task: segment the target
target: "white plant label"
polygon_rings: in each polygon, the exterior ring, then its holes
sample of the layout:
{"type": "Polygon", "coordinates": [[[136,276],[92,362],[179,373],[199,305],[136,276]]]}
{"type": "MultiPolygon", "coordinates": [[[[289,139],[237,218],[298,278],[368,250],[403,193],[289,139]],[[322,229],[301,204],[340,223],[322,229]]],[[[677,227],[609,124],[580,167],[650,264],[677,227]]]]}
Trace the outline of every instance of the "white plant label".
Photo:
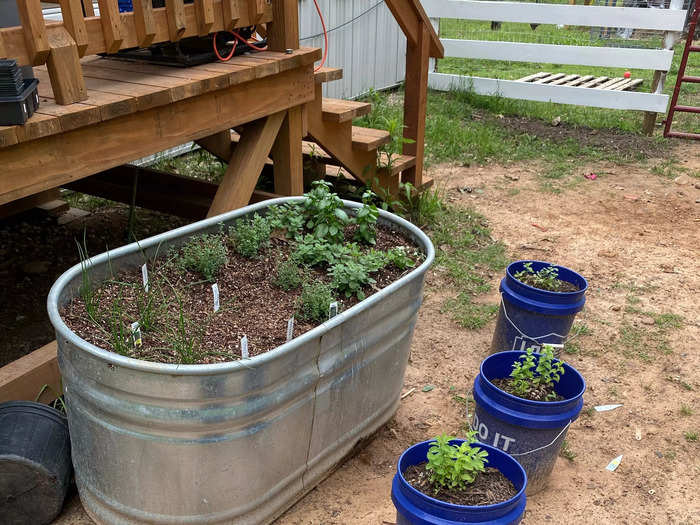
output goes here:
{"type": "Polygon", "coordinates": [[[219,290],[218,285],[219,284],[215,283],[211,285],[213,296],[213,310],[214,312],[218,312],[220,308],[219,290]]]}
{"type": "Polygon", "coordinates": [[[294,317],[291,317],[288,321],[287,325],[286,340],[286,341],[290,341],[294,336],[294,317]]]}
{"type": "Polygon", "coordinates": [[[338,302],[332,302],[329,307],[329,319],[333,318],[334,317],[338,314],[338,302]]]}
{"type": "Polygon", "coordinates": [[[241,338],[240,342],[241,350],[241,354],[243,359],[248,359],[249,357],[248,342],[247,336],[245,335],[241,338]]]}
{"type": "Polygon", "coordinates": [[[621,462],[624,455],[620,455],[612,460],[610,462],[606,467],[606,469],[612,472],[613,472],[617,469],[621,462]]]}
{"type": "Polygon", "coordinates": [[[594,409],[598,412],[610,411],[623,406],[623,404],[611,404],[607,405],[599,405],[594,407],[594,409]]]}
{"type": "Polygon", "coordinates": [[[131,323],[130,328],[131,328],[132,338],[134,346],[142,346],[142,336],[140,328],[140,324],[138,321],[131,323]]]}
{"type": "Polygon", "coordinates": [[[141,268],[144,290],[149,293],[149,278],[147,266],[147,263],[144,263],[141,268]]]}

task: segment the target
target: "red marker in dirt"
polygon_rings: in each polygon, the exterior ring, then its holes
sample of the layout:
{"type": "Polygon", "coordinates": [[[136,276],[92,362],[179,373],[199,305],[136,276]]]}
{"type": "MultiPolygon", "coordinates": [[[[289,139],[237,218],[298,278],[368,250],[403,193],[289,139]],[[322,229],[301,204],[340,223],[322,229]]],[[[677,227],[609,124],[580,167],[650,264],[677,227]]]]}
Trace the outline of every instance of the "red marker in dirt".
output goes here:
{"type": "Polygon", "coordinates": [[[631,73],[629,71],[625,71],[623,76],[627,79],[631,77],[631,73]]]}

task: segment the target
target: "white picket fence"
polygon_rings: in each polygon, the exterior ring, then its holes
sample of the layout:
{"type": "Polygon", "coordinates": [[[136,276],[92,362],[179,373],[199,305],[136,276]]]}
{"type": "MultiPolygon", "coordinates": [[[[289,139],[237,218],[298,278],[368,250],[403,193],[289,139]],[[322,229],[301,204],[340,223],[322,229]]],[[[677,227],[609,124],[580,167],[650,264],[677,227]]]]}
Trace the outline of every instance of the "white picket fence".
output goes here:
{"type": "MultiPolygon", "coordinates": [[[[446,57],[608,67],[646,69],[668,72],[673,58],[673,45],[684,25],[686,12],[683,8],[683,0],[671,0],[670,9],[658,9],[618,7],[470,0],[421,0],[429,17],[436,20],[440,18],[579,26],[628,28],[665,31],[664,49],[647,49],[583,46],[493,41],[450,39],[442,39],[446,57]]],[[[654,93],[633,92],[530,83],[526,82],[431,72],[429,76],[429,86],[437,90],[470,89],[479,94],[494,95],[517,99],[629,110],[638,110],[665,113],[669,97],[662,93],[663,77],[654,93]]]]}

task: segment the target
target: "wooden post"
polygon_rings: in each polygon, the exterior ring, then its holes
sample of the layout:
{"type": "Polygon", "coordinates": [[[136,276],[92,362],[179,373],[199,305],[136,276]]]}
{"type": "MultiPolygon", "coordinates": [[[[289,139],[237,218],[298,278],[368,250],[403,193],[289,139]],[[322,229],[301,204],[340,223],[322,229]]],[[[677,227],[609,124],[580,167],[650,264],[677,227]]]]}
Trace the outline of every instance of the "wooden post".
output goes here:
{"type": "Polygon", "coordinates": [[[48,39],[50,51],[47,61],[47,67],[56,103],[60,105],[66,105],[87,99],[87,92],[79,60],[78,49],[75,42],[64,27],[59,30],[55,30],[50,33],[48,39]]]}
{"type": "Polygon", "coordinates": [[[214,15],[213,0],[195,0],[195,8],[198,26],[198,36],[205,36],[209,34],[214,22],[214,15]]]}
{"type": "Polygon", "coordinates": [[[283,111],[258,120],[246,125],[239,142],[232,155],[227,169],[217,191],[207,216],[211,217],[247,205],[250,200],[261,172],[286,113],[283,111]]]}
{"type": "Polygon", "coordinates": [[[82,0],[82,3],[84,11],[85,17],[94,17],[95,13],[92,0],[82,0]]]}
{"type": "Polygon", "coordinates": [[[156,35],[156,26],[153,14],[152,0],[133,0],[134,19],[139,47],[147,47],[151,45],[156,35]]]}
{"type": "Polygon", "coordinates": [[[120,16],[118,8],[117,0],[98,0],[101,21],[107,53],[116,53],[120,48],[123,41],[123,30],[120,16]]]}
{"type": "MultiPolygon", "coordinates": [[[[303,158],[302,154],[303,122],[303,112],[301,106],[288,111],[272,149],[272,155],[274,166],[274,183],[275,193],[282,195],[301,195],[303,191],[303,158]]],[[[284,52],[288,49],[294,50],[299,48],[298,0],[273,0],[273,20],[268,27],[268,41],[270,50],[284,52]]]]}
{"type": "Polygon", "coordinates": [[[404,103],[404,137],[413,142],[403,144],[403,154],[415,156],[415,166],[403,172],[402,177],[402,182],[409,182],[418,188],[422,183],[422,175],[424,159],[425,126],[427,99],[430,50],[430,35],[425,23],[421,21],[415,46],[407,42],[406,61],[406,73],[404,103]]]}
{"type": "Polygon", "coordinates": [[[84,56],[88,46],[88,36],[83,14],[81,0],[60,0],[60,6],[64,25],[77,45],[78,53],[80,57],[84,56]]]}
{"type": "Polygon", "coordinates": [[[200,147],[226,162],[231,158],[232,154],[231,129],[227,129],[220,132],[202,138],[195,141],[200,147]]]}
{"type": "Polygon", "coordinates": [[[240,18],[240,13],[238,4],[238,0],[222,0],[222,4],[223,24],[225,30],[233,30],[235,26],[240,18]]]}
{"type": "Polygon", "coordinates": [[[248,0],[248,3],[250,20],[253,24],[257,24],[262,17],[264,13],[265,5],[265,0],[248,0]]]}
{"type": "Polygon", "coordinates": [[[174,42],[179,41],[186,29],[185,18],[184,0],[166,0],[166,8],[170,41],[174,42]]]}
{"type": "Polygon", "coordinates": [[[40,2],[40,0],[19,0],[17,5],[30,61],[30,65],[40,65],[45,63],[50,51],[47,34],[40,2]]]}

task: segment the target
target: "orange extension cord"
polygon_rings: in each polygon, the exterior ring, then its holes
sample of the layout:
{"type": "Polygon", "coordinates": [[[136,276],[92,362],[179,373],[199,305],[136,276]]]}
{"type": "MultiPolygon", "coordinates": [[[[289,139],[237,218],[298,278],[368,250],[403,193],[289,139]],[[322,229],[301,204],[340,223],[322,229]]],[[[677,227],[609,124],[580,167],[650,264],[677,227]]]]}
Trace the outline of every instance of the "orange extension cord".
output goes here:
{"type": "MultiPolygon", "coordinates": [[[[215,54],[219,60],[226,62],[233,57],[238,41],[243,43],[258,51],[262,51],[268,48],[266,47],[257,47],[252,43],[244,39],[237,33],[233,31],[226,31],[234,36],[236,40],[229,55],[222,57],[216,45],[216,38],[218,32],[214,34],[213,43],[213,47],[215,54]]],[[[322,26],[324,38],[324,50],[321,62],[314,70],[315,72],[321,69],[324,65],[327,59],[329,45],[328,34],[323,15],[317,0],[313,0],[322,26]]]]}

